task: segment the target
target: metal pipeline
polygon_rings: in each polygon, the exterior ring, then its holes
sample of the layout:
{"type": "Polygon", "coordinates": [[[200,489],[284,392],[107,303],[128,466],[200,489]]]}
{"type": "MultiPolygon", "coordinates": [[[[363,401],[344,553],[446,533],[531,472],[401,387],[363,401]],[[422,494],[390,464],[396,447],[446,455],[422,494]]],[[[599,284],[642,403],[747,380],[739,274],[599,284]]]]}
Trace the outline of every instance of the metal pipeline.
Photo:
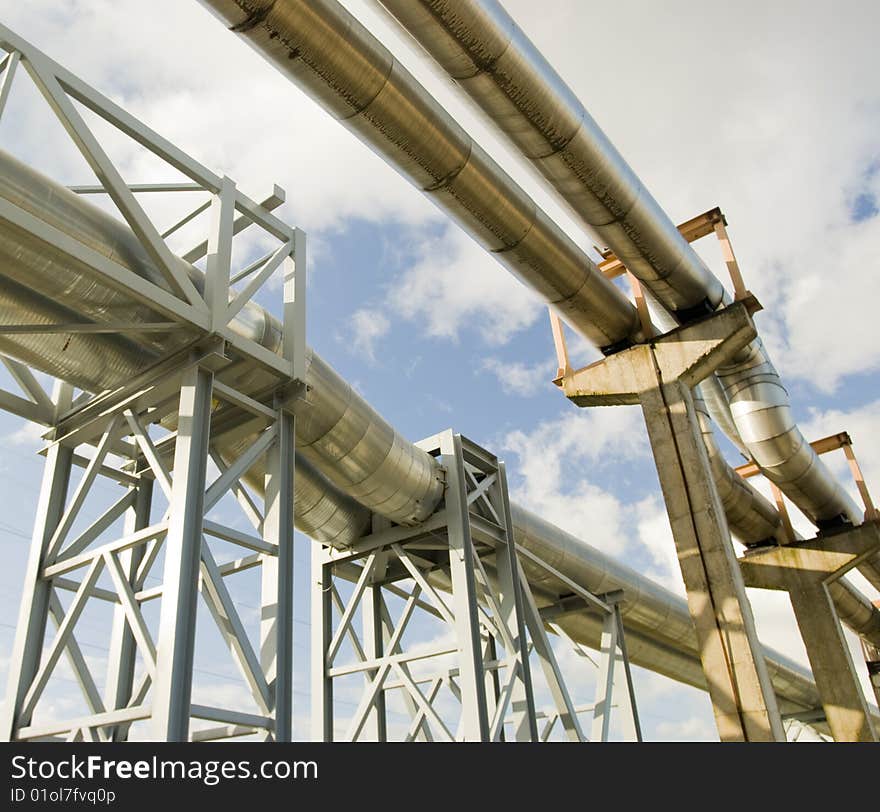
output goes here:
{"type": "MultiPolygon", "coordinates": [[[[443,492],[435,461],[400,435],[382,418],[318,355],[307,352],[309,393],[296,401],[297,444],[301,457],[361,504],[401,524],[415,525],[431,514],[443,492]]],[[[163,320],[158,314],[95,280],[86,266],[8,222],[14,232],[0,244],[4,280],[2,320],[6,323],[71,322],[86,320],[132,323],[163,320]],[[22,311],[24,301],[31,305],[28,312],[22,311]]],[[[21,213],[38,218],[44,224],[165,287],[165,282],[127,225],[6,155],[0,156],[0,197],[21,213]]],[[[12,355],[91,391],[100,391],[142,370],[161,352],[172,352],[192,338],[185,330],[165,333],[132,335],[129,339],[116,338],[103,344],[82,336],[37,335],[0,337],[0,347],[12,355]]],[[[280,352],[281,334],[279,322],[261,308],[251,303],[244,308],[231,327],[274,352],[280,352]]],[[[200,290],[205,280],[199,270],[181,261],[181,266],[200,290]]],[[[261,383],[259,370],[251,370],[245,383],[257,392],[261,383]]]]}
{"type": "MultiPolygon", "coordinates": [[[[576,217],[610,248],[680,322],[723,306],[725,295],[721,284],[683,237],[568,86],[496,0],[378,0],[536,168],[563,199],[576,217]]],[[[811,448],[792,418],[788,395],[760,340],[756,340],[727,368],[718,372],[738,432],[729,435],[736,443],[738,434],[759,467],[814,523],[821,525],[846,519],[859,524],[863,515],[811,448]]]]}
{"type": "Polygon", "coordinates": [[[305,2],[276,2],[272,0],[206,0],[205,4],[230,27],[319,102],[325,110],[365,142],[463,228],[507,268],[598,347],[611,350],[640,340],[640,328],[635,308],[614,284],[603,276],[586,254],[569,238],[359,22],[333,0],[305,2]]]}
{"type": "MultiPolygon", "coordinates": [[[[39,218],[42,230],[54,230],[119,262],[144,277],[164,285],[133,233],[123,223],[0,151],[0,324],[42,323],[53,324],[77,321],[116,322],[123,311],[131,324],[155,319],[147,308],[110,289],[93,270],[22,225],[25,214],[39,218]]],[[[703,687],[698,655],[685,601],[581,541],[515,505],[512,509],[517,541],[556,569],[592,591],[624,589],[622,609],[627,629],[633,633],[632,661],[658,672],[703,687]]],[[[340,379],[317,354],[311,351],[307,382],[313,388],[312,400],[298,413],[295,504],[297,528],[318,541],[343,547],[368,532],[370,510],[344,493],[333,483],[343,478],[336,469],[349,455],[316,454],[313,446],[328,435],[316,427],[332,424],[338,438],[352,434],[350,427],[381,419],[357,393],[350,392],[336,420],[313,421],[312,410],[327,397],[321,387],[338,388],[340,379]]],[[[93,392],[113,387],[149,367],[167,342],[172,350],[180,338],[174,332],[133,334],[127,340],[115,335],[0,334],[0,351],[93,392]]],[[[421,478],[409,476],[414,462],[432,470],[431,482],[438,482],[435,460],[401,438],[400,458],[412,461],[396,472],[389,462],[375,471],[378,492],[408,492],[410,505],[435,506],[442,493],[421,486],[421,478]]],[[[780,696],[799,707],[816,707],[815,689],[806,671],[768,650],[769,664],[780,696]]],[[[235,326],[243,335],[276,347],[278,326],[272,316],[254,305],[235,326]]],[[[227,460],[236,457],[255,430],[246,423],[225,428],[217,439],[218,450],[227,460]]],[[[596,646],[600,621],[580,612],[558,620],[579,641],[596,646]]],[[[567,591],[543,571],[529,566],[529,576],[539,594],[552,597],[567,591]]],[[[262,488],[261,474],[251,471],[253,486],[262,488]]],[[[200,272],[190,267],[191,278],[201,288],[200,272]]]]}

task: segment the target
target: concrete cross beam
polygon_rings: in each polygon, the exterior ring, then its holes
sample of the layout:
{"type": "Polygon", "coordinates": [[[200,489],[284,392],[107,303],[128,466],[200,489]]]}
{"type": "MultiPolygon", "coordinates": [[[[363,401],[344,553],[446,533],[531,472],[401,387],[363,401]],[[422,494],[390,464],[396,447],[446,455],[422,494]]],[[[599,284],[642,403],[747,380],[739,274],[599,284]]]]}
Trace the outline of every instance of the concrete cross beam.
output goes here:
{"type": "Polygon", "coordinates": [[[745,583],[750,587],[787,591],[801,632],[831,732],[836,741],[878,741],[842,628],[827,587],[866,558],[875,555],[880,548],[880,523],[868,522],[859,527],[803,542],[756,551],[747,555],[740,563],[745,583]]]}
{"type": "Polygon", "coordinates": [[[563,393],[578,406],[634,405],[640,403],[640,394],[653,380],[652,366],[659,373],[663,382],[678,381],[691,388],[734,357],[737,352],[757,336],[746,302],[738,302],[711,316],[676,329],[653,339],[650,343],[634,346],[573,372],[562,380],[563,393]]]}

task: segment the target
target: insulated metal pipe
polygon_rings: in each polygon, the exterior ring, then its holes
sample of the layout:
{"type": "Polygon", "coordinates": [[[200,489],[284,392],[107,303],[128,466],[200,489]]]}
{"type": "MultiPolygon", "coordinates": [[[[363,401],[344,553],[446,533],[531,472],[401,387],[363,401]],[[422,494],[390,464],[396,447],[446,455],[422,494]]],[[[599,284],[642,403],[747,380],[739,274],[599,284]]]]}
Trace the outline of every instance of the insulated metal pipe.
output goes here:
{"type": "MultiPolygon", "coordinates": [[[[723,306],[725,295],[721,284],[682,236],[565,82],[496,0],[379,0],[382,4],[539,171],[570,208],[574,215],[610,248],[680,322],[723,306]]],[[[863,515],[812,449],[793,420],[788,395],[760,340],[755,340],[730,367],[718,372],[740,437],[758,466],[814,523],[821,525],[843,519],[859,524],[863,515]]]]}
{"type": "MultiPolygon", "coordinates": [[[[414,525],[431,515],[443,492],[436,461],[406,440],[376,412],[322,358],[309,350],[306,357],[309,392],[295,401],[297,445],[299,455],[367,509],[376,510],[399,524],[414,525]]],[[[101,283],[87,267],[7,218],[8,234],[0,244],[0,261],[4,278],[2,323],[68,323],[86,320],[129,323],[164,321],[159,314],[101,283]]],[[[0,199],[21,217],[32,216],[47,227],[70,237],[165,288],[165,281],[127,225],[5,154],[0,153],[0,199]]],[[[0,348],[12,355],[91,391],[101,391],[142,370],[161,352],[167,355],[194,337],[184,330],[161,333],[132,333],[128,339],[116,337],[105,343],[77,334],[0,335],[0,348]]],[[[231,328],[274,352],[281,352],[280,322],[252,302],[241,311],[231,328]]],[[[204,275],[184,261],[180,264],[200,291],[204,285],[204,275]]],[[[255,392],[261,386],[260,370],[251,370],[245,383],[255,392]]]]}
{"type": "Polygon", "coordinates": [[[637,341],[641,335],[636,309],[616,286],[603,276],[592,261],[536,204],[394,58],[389,51],[334,0],[278,2],[274,0],[205,0],[204,4],[293,81],[306,90],[330,114],[367,144],[454,220],[503,265],[533,290],[569,323],[606,351],[637,341]]]}
{"type": "MultiPolygon", "coordinates": [[[[128,226],[0,151],[0,324],[44,323],[53,324],[77,321],[117,322],[123,312],[132,324],[152,319],[148,309],[112,290],[90,268],[22,226],[22,214],[33,214],[43,225],[114,259],[144,277],[164,285],[128,226]]],[[[623,613],[626,624],[640,642],[634,649],[634,662],[691,684],[701,685],[698,656],[685,601],[593,548],[517,506],[512,506],[517,541],[568,577],[594,591],[624,589],[623,613]]],[[[179,339],[172,333],[134,333],[129,340],[113,335],[0,334],[0,351],[92,392],[115,387],[155,362],[166,341],[171,349],[179,339]]],[[[320,472],[304,454],[297,437],[295,509],[297,527],[316,540],[343,548],[368,532],[370,511],[332,484],[334,463],[326,453],[313,457],[323,468],[320,472]]],[[[805,670],[790,666],[777,654],[769,652],[771,670],[781,675],[774,684],[782,697],[808,708],[802,697],[814,688],[805,670]]],[[[278,325],[270,315],[255,307],[235,325],[245,336],[274,346],[278,325]]],[[[233,460],[255,430],[244,423],[224,431],[216,440],[221,456],[233,460]]],[[[559,621],[580,641],[595,646],[598,620],[569,615],[559,621]]],[[[344,436],[348,422],[362,423],[374,411],[354,392],[337,422],[344,436]]],[[[402,489],[416,487],[407,470],[397,473],[387,466],[378,477],[383,489],[402,489]]],[[[315,389],[335,383],[333,375],[322,374],[327,365],[312,351],[307,382],[315,389]]],[[[567,589],[531,566],[530,577],[539,593],[554,596],[567,589]]],[[[436,470],[435,460],[408,442],[403,451],[436,470]]],[[[306,449],[315,442],[316,430],[306,427],[306,449]]],[[[262,475],[252,470],[254,487],[262,488],[262,475]]],[[[198,270],[190,269],[191,278],[201,287],[198,270]]],[[[425,489],[418,488],[414,496],[423,499],[425,489]]],[[[307,409],[302,420],[310,420],[307,409]]]]}

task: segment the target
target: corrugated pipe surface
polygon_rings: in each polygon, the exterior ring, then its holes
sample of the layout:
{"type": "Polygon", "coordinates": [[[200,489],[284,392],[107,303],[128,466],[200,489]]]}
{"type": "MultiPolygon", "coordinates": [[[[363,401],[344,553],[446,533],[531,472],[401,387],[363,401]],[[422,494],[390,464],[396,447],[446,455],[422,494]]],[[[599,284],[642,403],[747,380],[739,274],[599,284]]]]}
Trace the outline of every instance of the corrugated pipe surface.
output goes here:
{"type": "Polygon", "coordinates": [[[206,0],[205,4],[276,67],[316,99],[325,110],[365,142],[442,209],[506,267],[600,348],[618,347],[639,339],[640,329],[635,308],[618,289],[602,275],[586,254],[569,238],[359,22],[333,0],[306,2],[252,2],[248,0],[206,0]]]}

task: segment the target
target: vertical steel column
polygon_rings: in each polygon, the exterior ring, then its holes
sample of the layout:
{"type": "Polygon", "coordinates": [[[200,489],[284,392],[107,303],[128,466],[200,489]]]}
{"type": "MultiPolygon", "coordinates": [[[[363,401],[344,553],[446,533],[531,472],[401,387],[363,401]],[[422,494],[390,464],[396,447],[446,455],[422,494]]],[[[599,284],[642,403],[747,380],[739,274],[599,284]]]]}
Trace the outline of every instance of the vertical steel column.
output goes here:
{"type": "Polygon", "coordinates": [[[581,727],[576,710],[546,631],[540,612],[529,589],[528,582],[520,567],[520,578],[523,586],[525,621],[531,637],[533,647],[541,665],[545,679],[567,737],[570,742],[583,742],[588,741],[581,727]]]}
{"type": "Polygon", "coordinates": [[[311,562],[311,612],[310,616],[311,632],[311,671],[312,741],[333,742],[333,691],[332,680],[328,675],[327,655],[332,638],[332,565],[328,563],[324,548],[318,544],[313,544],[311,562]]]}
{"type": "Polygon", "coordinates": [[[505,523],[506,541],[496,547],[496,568],[501,596],[501,611],[503,616],[498,621],[506,625],[513,640],[515,651],[509,653],[514,659],[521,676],[514,683],[511,699],[516,741],[539,741],[524,618],[524,605],[510,509],[505,466],[500,461],[497,468],[498,487],[492,491],[494,507],[505,523]]]}
{"type": "Polygon", "coordinates": [[[156,678],[153,689],[152,735],[155,740],[185,741],[188,737],[203,517],[210,425],[213,376],[210,371],[194,366],[184,372],[181,385],[168,532],[166,537],[162,600],[157,651],[156,678]]]}
{"type": "MultiPolygon", "coordinates": [[[[49,543],[64,513],[74,449],[60,444],[52,444],[47,452],[27,567],[25,574],[15,640],[10,658],[7,694],[0,721],[0,739],[7,741],[14,740],[16,730],[29,724],[30,718],[18,718],[19,709],[39,669],[48,617],[51,582],[41,578],[49,543]]],[[[56,403],[59,410],[69,406],[73,389],[65,383],[56,387],[56,403]]]]}
{"type": "Polygon", "coordinates": [[[604,619],[600,645],[600,660],[593,714],[591,740],[605,742],[609,740],[612,711],[617,696],[622,715],[625,740],[642,741],[642,737],[625,640],[625,635],[619,607],[622,592],[618,591],[603,596],[609,610],[604,619]]]}
{"type": "MultiPolygon", "coordinates": [[[[366,586],[361,602],[364,653],[367,659],[379,659],[383,657],[384,645],[381,586],[366,586]]],[[[387,742],[387,710],[384,690],[380,690],[376,698],[373,708],[363,730],[371,732],[374,739],[379,742],[387,742]]],[[[377,675],[378,669],[373,669],[366,672],[371,682],[377,675]]]]}
{"type": "MultiPolygon", "coordinates": [[[[125,708],[131,697],[137,648],[136,643],[123,605],[116,605],[114,611],[109,652],[105,704],[108,711],[125,708]]],[[[154,480],[143,476],[136,488],[135,502],[126,512],[123,535],[129,535],[148,526],[150,522],[154,480]]],[[[133,592],[137,592],[136,574],[144,555],[143,544],[119,553],[120,565],[133,592]]],[[[112,741],[123,741],[127,739],[128,725],[113,726],[108,732],[112,741]]]]}
{"type": "Polygon", "coordinates": [[[459,654],[459,669],[462,705],[462,728],[465,741],[490,741],[490,731],[486,699],[481,637],[477,605],[474,566],[474,550],[470,530],[464,468],[460,436],[447,431],[441,438],[440,461],[447,471],[446,509],[448,514],[449,563],[452,583],[455,625],[459,654]]]}
{"type": "Polygon", "coordinates": [[[264,538],[277,546],[277,556],[263,556],[263,598],[261,634],[261,660],[270,692],[274,697],[274,740],[280,742],[292,741],[293,707],[293,591],[294,497],[295,417],[279,408],[277,420],[277,438],[268,451],[265,493],[264,538]]]}
{"type": "MultiPolygon", "coordinates": [[[[484,679],[488,718],[493,718],[497,710],[499,700],[501,696],[499,673],[498,669],[485,669],[484,679]]],[[[496,661],[498,653],[494,635],[489,634],[484,637],[483,662],[496,661]]],[[[519,718],[515,718],[515,726],[517,734],[521,725],[519,718]]],[[[503,728],[500,732],[500,740],[505,741],[507,737],[503,728]]],[[[515,698],[511,697],[511,704],[515,704],[515,698]]]]}
{"type": "Polygon", "coordinates": [[[614,614],[610,613],[604,617],[600,646],[600,665],[597,680],[591,736],[591,741],[607,742],[609,738],[615,667],[617,658],[618,636],[618,625],[614,614]]]}
{"type": "Polygon", "coordinates": [[[616,599],[613,603],[613,609],[618,631],[618,644],[620,655],[617,661],[615,673],[615,680],[618,684],[623,683],[627,690],[622,693],[622,704],[624,724],[624,734],[627,740],[641,742],[643,741],[642,734],[630,664],[626,644],[625,633],[619,603],[616,599]]]}

